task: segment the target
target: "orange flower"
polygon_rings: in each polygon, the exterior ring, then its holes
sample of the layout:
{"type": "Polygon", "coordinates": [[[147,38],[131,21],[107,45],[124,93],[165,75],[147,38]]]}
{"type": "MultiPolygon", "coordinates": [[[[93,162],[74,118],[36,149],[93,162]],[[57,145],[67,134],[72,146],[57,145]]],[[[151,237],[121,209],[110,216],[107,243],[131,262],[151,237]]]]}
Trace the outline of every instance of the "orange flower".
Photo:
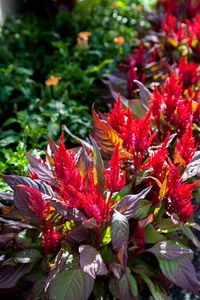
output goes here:
{"type": "Polygon", "coordinates": [[[77,44],[80,44],[84,46],[85,48],[88,44],[88,40],[91,35],[91,32],[79,32],[77,40],[77,44]]]}
{"type": "Polygon", "coordinates": [[[112,40],[119,46],[123,45],[125,41],[124,37],[120,36],[118,37],[116,37],[112,40]]]}
{"type": "Polygon", "coordinates": [[[46,80],[45,83],[47,86],[56,86],[62,78],[60,77],[56,77],[52,76],[46,80]]]}

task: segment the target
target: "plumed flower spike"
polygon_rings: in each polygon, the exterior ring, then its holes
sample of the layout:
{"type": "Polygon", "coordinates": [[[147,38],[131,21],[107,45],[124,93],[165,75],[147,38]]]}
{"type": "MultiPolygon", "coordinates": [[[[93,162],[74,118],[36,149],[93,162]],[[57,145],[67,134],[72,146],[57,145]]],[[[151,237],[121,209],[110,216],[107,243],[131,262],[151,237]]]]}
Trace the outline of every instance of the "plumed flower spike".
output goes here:
{"type": "Polygon", "coordinates": [[[120,94],[119,92],[118,95],[117,100],[111,113],[108,113],[108,124],[115,130],[119,133],[121,132],[121,129],[124,124],[126,116],[126,113],[122,106],[120,94]]]}
{"type": "Polygon", "coordinates": [[[51,253],[56,253],[56,252],[58,249],[59,244],[60,240],[60,235],[52,225],[50,222],[47,222],[43,231],[43,235],[42,242],[41,244],[44,249],[46,255],[50,254],[51,253]]]}
{"type": "Polygon", "coordinates": [[[157,177],[161,182],[164,180],[163,175],[164,177],[166,176],[165,169],[166,168],[165,163],[167,159],[168,155],[168,152],[167,147],[170,137],[169,132],[166,137],[165,140],[157,151],[154,152],[149,158],[148,164],[144,166],[146,167],[144,168],[152,168],[152,174],[150,175],[157,177]]]}
{"type": "Polygon", "coordinates": [[[78,169],[76,167],[73,156],[70,152],[66,150],[64,142],[64,134],[62,133],[60,140],[59,145],[54,157],[54,166],[55,166],[54,170],[56,177],[60,184],[64,187],[64,185],[71,184],[75,187],[80,187],[81,180],[81,176],[78,169]]]}
{"type": "Polygon", "coordinates": [[[183,83],[183,88],[186,89],[190,87],[192,85],[197,83],[200,77],[199,74],[198,70],[198,66],[196,63],[192,62],[187,62],[186,56],[183,56],[180,61],[179,65],[178,66],[178,70],[180,79],[183,83]]]}
{"type": "Polygon", "coordinates": [[[120,162],[119,149],[118,144],[115,148],[113,155],[109,163],[110,167],[110,169],[109,170],[105,170],[105,173],[107,181],[107,189],[108,189],[112,192],[120,191],[123,187],[125,184],[125,178],[126,174],[125,170],[124,172],[119,171],[121,170],[120,162]]]}
{"type": "Polygon", "coordinates": [[[178,215],[181,221],[186,222],[192,215],[194,211],[194,207],[192,204],[192,192],[194,189],[199,183],[199,181],[194,182],[196,183],[190,184],[186,183],[182,181],[181,176],[181,175],[178,168],[169,161],[169,166],[170,168],[168,180],[168,193],[166,199],[166,203],[167,209],[170,213],[174,213],[178,215]]]}
{"type": "Polygon", "coordinates": [[[175,148],[174,163],[177,164],[182,165],[180,166],[186,167],[186,165],[190,163],[196,151],[195,143],[194,139],[192,135],[192,127],[190,126],[188,130],[178,141],[175,148]]]}
{"type": "Polygon", "coordinates": [[[59,145],[54,157],[54,163],[55,167],[54,171],[59,185],[59,193],[66,205],[70,208],[75,208],[81,211],[86,217],[91,218],[95,218],[98,223],[99,223],[106,218],[109,211],[109,203],[105,203],[105,201],[99,192],[97,184],[94,183],[94,176],[92,167],[88,169],[87,176],[88,180],[85,180],[87,175],[81,176],[77,166],[76,166],[73,155],[65,148],[64,141],[64,137],[62,133],[60,140],[59,145]]]}

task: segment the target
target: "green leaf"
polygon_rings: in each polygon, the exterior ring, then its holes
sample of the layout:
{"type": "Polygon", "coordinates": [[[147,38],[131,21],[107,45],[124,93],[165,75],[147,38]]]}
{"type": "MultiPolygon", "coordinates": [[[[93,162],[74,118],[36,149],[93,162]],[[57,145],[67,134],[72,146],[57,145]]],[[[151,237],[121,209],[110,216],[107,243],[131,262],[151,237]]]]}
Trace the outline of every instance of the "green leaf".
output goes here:
{"type": "Polygon", "coordinates": [[[194,234],[190,228],[185,226],[181,226],[181,230],[185,236],[191,240],[196,247],[200,248],[200,242],[196,236],[194,234]]]}
{"type": "Polygon", "coordinates": [[[27,249],[22,251],[21,251],[16,254],[14,259],[18,262],[21,263],[31,263],[39,261],[42,257],[41,253],[36,249],[27,249]]]}
{"type": "Polygon", "coordinates": [[[137,219],[145,219],[149,214],[151,210],[151,205],[152,205],[150,201],[143,199],[145,200],[140,200],[137,205],[137,209],[135,213],[134,212],[134,217],[132,218],[137,219]]]}
{"type": "Polygon", "coordinates": [[[49,299],[62,300],[87,300],[91,294],[94,284],[94,279],[89,275],[83,272],[79,266],[78,262],[78,258],[71,255],[68,250],[61,249],[57,256],[55,260],[55,265],[52,269],[49,275],[47,280],[45,289],[48,295],[49,299]]]}
{"type": "Polygon", "coordinates": [[[87,300],[89,297],[92,291],[94,283],[94,279],[90,276],[82,271],[79,267],[75,269],[63,271],[56,275],[55,277],[50,284],[47,292],[48,292],[49,299],[64,300],[87,300]]]}
{"type": "Polygon", "coordinates": [[[103,247],[102,247],[99,251],[102,257],[104,262],[108,263],[112,263],[112,262],[116,261],[116,256],[113,252],[111,248],[106,245],[103,247]]]}
{"type": "Polygon", "coordinates": [[[152,224],[148,224],[144,229],[146,234],[145,237],[146,235],[146,242],[149,243],[156,243],[160,241],[162,241],[166,239],[164,235],[160,234],[157,230],[156,231],[152,224]]]}
{"type": "Polygon", "coordinates": [[[130,195],[128,195],[124,197],[116,204],[115,209],[122,213],[127,219],[129,219],[135,216],[135,213],[137,213],[137,209],[138,205],[142,199],[146,198],[145,197],[149,192],[151,188],[152,187],[148,187],[140,192],[141,193],[130,195]]]}
{"type": "Polygon", "coordinates": [[[192,291],[194,294],[198,293],[198,283],[196,273],[194,267],[191,262],[189,258],[186,256],[178,258],[175,260],[168,260],[157,257],[162,273],[172,282],[178,286],[184,289],[188,289],[192,291]]]}
{"type": "Polygon", "coordinates": [[[146,274],[142,273],[140,273],[140,275],[149,288],[149,289],[155,300],[167,300],[168,298],[164,290],[161,289],[158,285],[159,284],[155,284],[146,274]]]}
{"type": "Polygon", "coordinates": [[[118,300],[119,296],[118,288],[116,280],[113,280],[115,279],[111,277],[109,280],[109,290],[111,293],[113,297],[113,299],[117,298],[118,300]]]}
{"type": "Polygon", "coordinates": [[[111,63],[112,63],[113,59],[107,59],[105,60],[98,65],[90,68],[88,71],[88,73],[97,73],[103,69],[104,67],[105,66],[111,63]]]}
{"type": "Polygon", "coordinates": [[[120,300],[125,300],[123,299],[130,300],[134,300],[134,296],[131,294],[129,286],[129,283],[127,279],[127,275],[125,274],[123,274],[123,275],[119,281],[118,284],[119,294],[120,296],[120,300]]]}
{"type": "Polygon", "coordinates": [[[103,234],[102,243],[101,241],[101,246],[103,246],[110,243],[111,241],[111,226],[109,226],[104,230],[103,234]]]}
{"type": "Polygon", "coordinates": [[[127,275],[129,287],[132,295],[135,295],[133,296],[137,297],[138,293],[137,283],[136,280],[132,274],[129,274],[127,275]]]}

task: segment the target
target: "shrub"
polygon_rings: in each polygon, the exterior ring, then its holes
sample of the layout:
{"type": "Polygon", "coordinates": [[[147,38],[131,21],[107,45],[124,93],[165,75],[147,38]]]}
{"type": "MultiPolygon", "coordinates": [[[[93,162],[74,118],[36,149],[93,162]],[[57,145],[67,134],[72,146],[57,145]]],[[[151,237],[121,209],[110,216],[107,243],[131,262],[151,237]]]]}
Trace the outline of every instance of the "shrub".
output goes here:
{"type": "MultiPolygon", "coordinates": [[[[189,239],[199,247],[199,242],[190,229],[199,227],[193,222],[195,207],[192,201],[192,192],[199,183],[196,177],[199,172],[199,153],[197,149],[198,142],[193,135],[192,117],[194,113],[190,104],[180,120],[177,116],[177,111],[182,110],[183,100],[180,94],[181,89],[173,76],[166,83],[161,94],[156,89],[148,104],[149,95],[142,84],[140,88],[144,112],[143,117],[137,118],[131,108],[123,107],[119,95],[113,110],[106,115],[98,114],[93,109],[93,133],[89,143],[76,137],[82,147],[66,150],[63,133],[57,146],[50,138],[45,160],[26,153],[29,163],[29,177],[10,175],[3,175],[4,179],[14,191],[12,206],[5,203],[1,208],[3,215],[2,220],[2,244],[4,248],[0,270],[0,288],[12,288],[22,278],[33,282],[30,299],[88,299],[91,295],[95,299],[103,298],[132,299],[141,293],[143,286],[147,285],[155,299],[167,299],[168,286],[172,283],[196,293],[198,289],[196,274],[191,262],[192,252],[187,245],[189,239]]],[[[0,196],[9,202],[13,195],[4,193],[0,196]]]]}
{"type": "MultiPolygon", "coordinates": [[[[117,2],[114,8],[112,1],[85,1],[79,2],[74,12],[66,12],[62,11],[49,21],[28,14],[7,20],[1,30],[0,45],[0,69],[1,105],[0,114],[2,125],[0,133],[0,139],[4,139],[5,135],[9,137],[6,146],[12,149],[16,148],[18,139],[26,138],[27,150],[36,147],[41,149],[46,143],[45,135],[49,134],[54,139],[58,139],[62,124],[66,124],[72,132],[78,134],[81,138],[86,137],[91,127],[91,118],[89,112],[91,104],[98,99],[101,99],[102,87],[101,77],[105,72],[109,72],[115,69],[116,65],[126,53],[129,53],[132,41],[137,35],[134,24],[138,24],[137,29],[147,27],[147,23],[142,15],[143,7],[139,5],[140,11],[133,10],[135,6],[141,4],[139,0],[132,5],[131,1],[117,2]],[[79,36],[82,32],[90,32],[86,44],[77,41],[79,36]],[[45,84],[52,77],[61,77],[60,81],[49,86],[45,84]],[[120,44],[113,41],[121,36],[125,42],[120,44]]],[[[1,161],[5,160],[4,151],[1,147],[0,155],[1,161]]],[[[105,108],[107,104],[107,98],[100,105],[105,108]]],[[[8,167],[6,173],[13,171],[8,167]]],[[[0,171],[6,168],[6,164],[0,171]]]]}

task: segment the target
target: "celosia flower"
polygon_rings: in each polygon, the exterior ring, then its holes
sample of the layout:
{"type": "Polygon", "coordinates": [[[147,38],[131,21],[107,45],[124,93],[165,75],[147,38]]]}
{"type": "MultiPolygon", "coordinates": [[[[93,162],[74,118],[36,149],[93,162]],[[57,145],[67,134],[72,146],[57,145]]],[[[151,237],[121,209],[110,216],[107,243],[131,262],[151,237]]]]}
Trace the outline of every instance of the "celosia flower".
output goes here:
{"type": "Polygon", "coordinates": [[[126,115],[126,111],[123,109],[120,96],[120,94],[119,92],[117,100],[112,111],[108,113],[108,124],[115,130],[119,133],[121,133],[121,130],[123,127],[127,117],[126,115]]]}
{"type": "Polygon", "coordinates": [[[190,184],[182,181],[181,176],[179,169],[170,162],[169,163],[169,168],[170,166],[168,181],[168,191],[167,196],[165,199],[168,211],[173,214],[174,213],[178,215],[181,221],[186,222],[191,215],[192,215],[194,211],[194,207],[192,204],[192,192],[194,189],[199,183],[199,181],[194,182],[196,183],[190,184]]]}
{"type": "Polygon", "coordinates": [[[177,15],[177,14],[179,10],[179,6],[178,3],[179,5],[178,1],[170,0],[161,0],[160,2],[164,7],[167,13],[168,13],[172,14],[177,15]]]}
{"type": "Polygon", "coordinates": [[[126,39],[122,36],[117,36],[119,37],[116,37],[112,40],[114,41],[116,45],[120,46],[124,44],[125,40],[126,39]]]}
{"type": "Polygon", "coordinates": [[[74,158],[65,147],[64,142],[64,137],[62,134],[60,141],[59,146],[55,154],[54,159],[54,163],[55,167],[54,172],[60,187],[59,192],[63,199],[63,200],[69,208],[75,208],[82,211],[88,218],[95,218],[99,223],[107,217],[108,213],[110,204],[106,202],[101,195],[98,190],[98,186],[94,182],[94,177],[92,168],[90,168],[84,178],[82,178],[78,169],[75,164],[74,158]]]}
{"type": "Polygon", "coordinates": [[[196,151],[196,149],[194,139],[192,135],[192,127],[190,126],[186,133],[179,139],[176,145],[174,152],[175,152],[174,159],[174,163],[182,164],[182,159],[184,162],[183,167],[190,163],[196,151]],[[180,160],[181,157],[181,162],[180,160]]]}
{"type": "Polygon", "coordinates": [[[178,66],[178,70],[180,79],[183,83],[184,90],[190,87],[192,85],[197,83],[199,79],[199,75],[198,66],[196,63],[192,62],[187,62],[186,56],[183,56],[180,61],[178,66]]]}
{"type": "Polygon", "coordinates": [[[59,77],[51,76],[50,78],[45,81],[45,84],[48,86],[54,86],[58,85],[59,81],[63,78],[59,77]]]}
{"type": "Polygon", "coordinates": [[[77,39],[77,44],[84,46],[82,47],[87,47],[88,45],[88,40],[91,35],[91,32],[86,32],[87,31],[83,32],[79,32],[77,39]]]}
{"type": "Polygon", "coordinates": [[[112,192],[120,191],[125,184],[125,179],[126,173],[125,171],[121,172],[121,167],[120,163],[119,150],[118,146],[116,146],[112,157],[109,163],[110,167],[108,170],[105,170],[105,173],[107,181],[107,185],[106,187],[112,192]]]}
{"type": "Polygon", "coordinates": [[[45,228],[43,230],[42,242],[41,244],[44,249],[46,255],[50,254],[51,253],[56,253],[56,252],[58,249],[59,244],[60,240],[60,235],[58,231],[54,228],[50,222],[48,222],[45,224],[45,228]]]}
{"type": "Polygon", "coordinates": [[[191,125],[193,116],[192,107],[192,99],[187,99],[182,96],[182,85],[179,84],[177,79],[173,73],[172,76],[166,80],[164,87],[162,88],[160,93],[156,88],[150,105],[150,111],[152,119],[155,120],[157,126],[161,133],[166,131],[170,131],[171,133],[176,132],[181,137],[188,129],[191,125]],[[161,127],[162,122],[162,129],[161,127]]]}

